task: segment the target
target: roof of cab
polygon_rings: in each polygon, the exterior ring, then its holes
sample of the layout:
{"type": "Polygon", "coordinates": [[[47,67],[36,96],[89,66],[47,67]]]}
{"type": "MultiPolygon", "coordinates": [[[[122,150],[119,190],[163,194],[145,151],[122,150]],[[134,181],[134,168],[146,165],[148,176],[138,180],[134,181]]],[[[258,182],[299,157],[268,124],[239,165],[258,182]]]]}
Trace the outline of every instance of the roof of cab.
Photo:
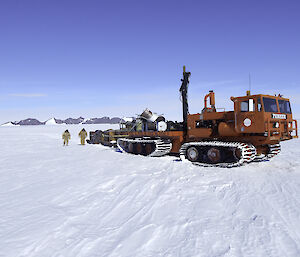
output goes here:
{"type": "Polygon", "coordinates": [[[258,94],[254,95],[245,96],[235,97],[231,97],[232,102],[233,101],[240,100],[246,100],[250,98],[265,97],[271,98],[273,99],[277,99],[289,101],[289,99],[287,98],[285,98],[280,95],[274,96],[276,95],[269,95],[261,94],[258,94]]]}

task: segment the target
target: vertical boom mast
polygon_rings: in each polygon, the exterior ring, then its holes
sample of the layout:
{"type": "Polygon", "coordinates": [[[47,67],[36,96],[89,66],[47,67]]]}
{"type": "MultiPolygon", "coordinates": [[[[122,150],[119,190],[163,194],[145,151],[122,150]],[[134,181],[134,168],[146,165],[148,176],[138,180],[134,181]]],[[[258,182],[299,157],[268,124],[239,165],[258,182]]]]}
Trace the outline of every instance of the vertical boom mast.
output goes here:
{"type": "Polygon", "coordinates": [[[183,79],[181,79],[182,83],[179,91],[181,92],[183,109],[183,127],[184,133],[186,136],[187,129],[187,125],[188,107],[187,95],[189,80],[189,78],[191,74],[190,72],[186,72],[185,67],[184,65],[183,68],[183,79]]]}

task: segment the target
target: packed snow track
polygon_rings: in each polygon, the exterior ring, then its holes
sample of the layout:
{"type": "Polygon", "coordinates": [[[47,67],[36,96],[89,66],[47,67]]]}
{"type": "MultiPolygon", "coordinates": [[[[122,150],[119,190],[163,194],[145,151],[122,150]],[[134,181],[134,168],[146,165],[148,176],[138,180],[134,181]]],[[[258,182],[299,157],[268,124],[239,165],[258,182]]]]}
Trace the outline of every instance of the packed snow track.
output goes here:
{"type": "MultiPolygon", "coordinates": [[[[83,125],[63,126],[54,126],[0,127],[1,148],[0,161],[0,257],[68,257],[129,256],[153,257],[196,256],[211,257],[215,256],[292,257],[300,257],[300,141],[297,139],[282,143],[282,152],[270,161],[262,162],[253,162],[246,166],[228,169],[196,166],[188,162],[181,162],[175,157],[168,156],[156,158],[124,154],[100,145],[89,145],[81,146],[78,135],[83,125]],[[71,140],[69,147],[63,147],[61,135],[66,128],[71,132],[71,140]]],[[[87,131],[106,128],[99,125],[84,125],[87,131]]]]}

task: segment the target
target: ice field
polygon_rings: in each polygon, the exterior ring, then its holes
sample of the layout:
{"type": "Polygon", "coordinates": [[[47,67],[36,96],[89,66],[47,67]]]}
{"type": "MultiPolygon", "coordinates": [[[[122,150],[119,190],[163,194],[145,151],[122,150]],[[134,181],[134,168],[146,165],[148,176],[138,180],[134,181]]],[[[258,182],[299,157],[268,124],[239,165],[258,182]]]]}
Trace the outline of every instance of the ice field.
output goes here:
{"type": "MultiPolygon", "coordinates": [[[[282,143],[282,153],[269,162],[255,163],[238,168],[227,169],[217,168],[204,168],[181,162],[175,157],[170,156],[155,158],[128,155],[100,145],[79,145],[78,133],[84,127],[80,125],[63,126],[54,126],[0,127],[0,257],[82,257],[115,256],[168,257],[187,256],[214,257],[221,256],[286,257],[300,257],[300,141],[297,139],[282,143]],[[67,127],[72,136],[69,147],[63,147],[61,135],[67,127]]],[[[87,131],[118,126],[116,125],[84,125],[87,131]]]]}

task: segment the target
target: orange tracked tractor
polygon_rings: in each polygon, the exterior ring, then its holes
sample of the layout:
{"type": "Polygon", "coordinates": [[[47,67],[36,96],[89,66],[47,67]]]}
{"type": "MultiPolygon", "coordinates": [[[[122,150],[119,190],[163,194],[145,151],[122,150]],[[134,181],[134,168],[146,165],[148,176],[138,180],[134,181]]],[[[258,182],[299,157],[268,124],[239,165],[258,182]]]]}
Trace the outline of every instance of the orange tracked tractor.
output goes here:
{"type": "Polygon", "coordinates": [[[135,118],[125,119],[121,122],[119,130],[98,131],[90,133],[89,143],[101,143],[105,145],[115,145],[123,152],[139,155],[150,156],[162,156],[168,154],[180,155],[181,159],[190,161],[194,164],[204,166],[233,167],[254,161],[262,161],[272,158],[280,152],[280,141],[288,140],[297,137],[297,121],[293,119],[289,99],[284,98],[280,95],[276,96],[258,94],[252,96],[248,90],[246,96],[238,97],[230,97],[234,104],[234,111],[218,112],[215,106],[215,95],[212,90],[204,97],[204,109],[198,114],[189,114],[187,96],[190,72],[186,72],[184,66],[182,83],[180,89],[183,108],[183,122],[166,121],[164,117],[158,115],[147,109],[139,116],[135,118]],[[209,99],[210,104],[206,103],[209,99]]]}

